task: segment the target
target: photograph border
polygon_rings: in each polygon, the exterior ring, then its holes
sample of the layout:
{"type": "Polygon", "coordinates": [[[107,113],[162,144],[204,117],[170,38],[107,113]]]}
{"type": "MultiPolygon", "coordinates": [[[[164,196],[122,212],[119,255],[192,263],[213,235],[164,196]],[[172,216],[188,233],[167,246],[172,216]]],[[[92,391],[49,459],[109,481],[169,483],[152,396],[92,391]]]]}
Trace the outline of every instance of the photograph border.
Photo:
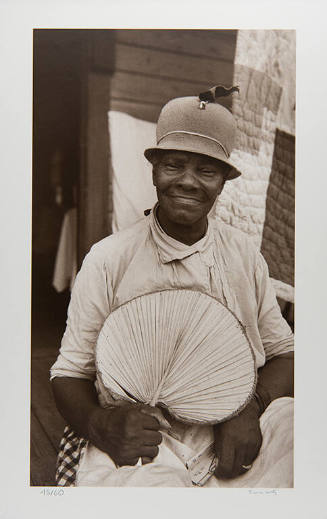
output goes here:
{"type": "Polygon", "coordinates": [[[327,436],[325,375],[326,353],[324,342],[326,240],[324,235],[326,179],[323,160],[326,108],[324,58],[327,49],[323,1],[308,4],[300,1],[257,2],[230,2],[229,6],[214,2],[205,2],[199,5],[195,2],[138,2],[137,7],[131,2],[96,2],[70,0],[53,5],[49,2],[4,2],[1,6],[1,51],[3,70],[1,109],[1,141],[4,149],[1,158],[2,197],[0,206],[2,211],[3,259],[1,267],[4,365],[2,372],[3,418],[2,444],[5,450],[1,476],[3,496],[0,506],[0,518],[31,517],[70,517],[74,510],[82,518],[98,512],[116,513],[121,517],[146,517],[184,514],[193,517],[206,513],[226,514],[230,517],[273,517],[326,518],[324,501],[326,476],[325,469],[324,443],[327,436]],[[30,325],[31,198],[32,144],[32,36],[33,28],[206,28],[212,28],[214,17],[219,21],[219,28],[297,29],[296,234],[296,296],[295,319],[296,326],[295,425],[295,489],[279,489],[275,493],[242,489],[203,490],[195,489],[135,489],[67,488],[61,496],[41,495],[42,487],[29,487],[30,325]]]}

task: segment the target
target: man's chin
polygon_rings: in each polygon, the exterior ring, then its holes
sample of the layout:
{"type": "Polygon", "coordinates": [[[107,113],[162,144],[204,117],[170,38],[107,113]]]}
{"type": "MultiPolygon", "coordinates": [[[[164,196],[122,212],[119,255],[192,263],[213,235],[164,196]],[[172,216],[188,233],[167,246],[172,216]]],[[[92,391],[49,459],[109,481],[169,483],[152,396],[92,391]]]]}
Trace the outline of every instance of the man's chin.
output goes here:
{"type": "Polygon", "coordinates": [[[159,199],[159,214],[161,213],[162,218],[167,220],[171,223],[179,226],[192,227],[197,225],[201,226],[206,218],[211,208],[211,204],[195,203],[183,203],[174,199],[163,197],[165,198],[159,199]]]}
{"type": "Polygon", "coordinates": [[[206,217],[206,213],[199,214],[195,211],[191,211],[183,208],[177,210],[169,212],[167,215],[169,220],[173,223],[177,225],[186,226],[193,226],[204,219],[206,217]]]}

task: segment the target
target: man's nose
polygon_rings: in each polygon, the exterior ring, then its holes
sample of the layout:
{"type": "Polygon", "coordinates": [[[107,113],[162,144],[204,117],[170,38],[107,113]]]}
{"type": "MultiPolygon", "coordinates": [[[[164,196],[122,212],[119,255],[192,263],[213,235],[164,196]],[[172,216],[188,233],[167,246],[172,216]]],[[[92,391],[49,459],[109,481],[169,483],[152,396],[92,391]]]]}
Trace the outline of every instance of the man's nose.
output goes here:
{"type": "Polygon", "coordinates": [[[180,175],[178,179],[178,184],[185,189],[193,189],[197,187],[198,187],[198,180],[196,172],[193,168],[189,167],[185,167],[183,171],[180,175]]]}

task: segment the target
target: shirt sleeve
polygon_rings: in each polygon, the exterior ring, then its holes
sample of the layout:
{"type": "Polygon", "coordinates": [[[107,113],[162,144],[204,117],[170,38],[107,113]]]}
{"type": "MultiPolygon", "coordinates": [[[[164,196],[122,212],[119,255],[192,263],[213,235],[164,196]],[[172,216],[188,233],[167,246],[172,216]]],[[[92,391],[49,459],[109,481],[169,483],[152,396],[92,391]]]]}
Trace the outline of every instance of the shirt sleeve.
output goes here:
{"type": "Polygon", "coordinates": [[[258,323],[259,331],[267,360],[277,355],[283,354],[294,350],[294,337],[291,328],[283,317],[281,313],[279,305],[277,301],[275,291],[269,276],[268,266],[261,253],[258,253],[255,275],[256,293],[258,308],[258,323]]]}
{"type": "Polygon", "coordinates": [[[68,311],[67,326],[62,341],[58,358],[50,371],[50,378],[61,376],[73,377],[94,380],[96,371],[95,364],[95,347],[99,333],[110,311],[112,299],[112,286],[107,274],[104,262],[96,248],[92,248],[85,258],[81,269],[76,278],[73,288],[68,311]]]}

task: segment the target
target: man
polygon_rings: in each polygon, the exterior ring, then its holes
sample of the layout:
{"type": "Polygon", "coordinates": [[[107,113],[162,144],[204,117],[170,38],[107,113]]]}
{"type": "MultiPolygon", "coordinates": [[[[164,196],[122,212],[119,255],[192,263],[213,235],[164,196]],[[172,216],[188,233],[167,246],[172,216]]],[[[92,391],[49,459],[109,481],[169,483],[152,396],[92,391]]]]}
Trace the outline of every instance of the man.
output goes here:
{"type": "Polygon", "coordinates": [[[158,202],[150,214],[130,228],[104,239],[93,247],[85,259],[75,283],[69,308],[67,326],[59,356],[51,371],[53,387],[58,409],[75,432],[84,442],[83,456],[77,455],[77,485],[117,485],[123,471],[117,467],[135,467],[140,457],[143,463],[141,481],[127,478],[122,484],[160,485],[190,485],[198,482],[185,458],[196,458],[208,441],[213,441],[218,461],[213,477],[209,469],[201,473],[201,483],[210,486],[292,486],[292,401],[288,398],[293,392],[293,338],[290,328],[282,318],[264,259],[243,234],[208,217],[225,183],[240,175],[230,162],[229,157],[234,145],[236,124],[230,112],[217,103],[213,89],[213,99],[193,97],[174,99],[163,108],[157,124],[157,146],[145,151],[145,156],[153,165],[153,182],[157,190],[158,202]],[[106,318],[115,308],[137,296],[165,288],[185,288],[203,291],[223,302],[245,326],[254,351],[258,375],[256,393],[248,404],[237,416],[214,426],[186,426],[172,419],[170,429],[161,411],[139,403],[113,407],[104,401],[100,381],[96,378],[95,347],[98,335],[106,318]],[[157,466],[163,452],[174,458],[172,465],[177,468],[166,477],[153,475],[148,479],[145,471],[157,466]]]}

